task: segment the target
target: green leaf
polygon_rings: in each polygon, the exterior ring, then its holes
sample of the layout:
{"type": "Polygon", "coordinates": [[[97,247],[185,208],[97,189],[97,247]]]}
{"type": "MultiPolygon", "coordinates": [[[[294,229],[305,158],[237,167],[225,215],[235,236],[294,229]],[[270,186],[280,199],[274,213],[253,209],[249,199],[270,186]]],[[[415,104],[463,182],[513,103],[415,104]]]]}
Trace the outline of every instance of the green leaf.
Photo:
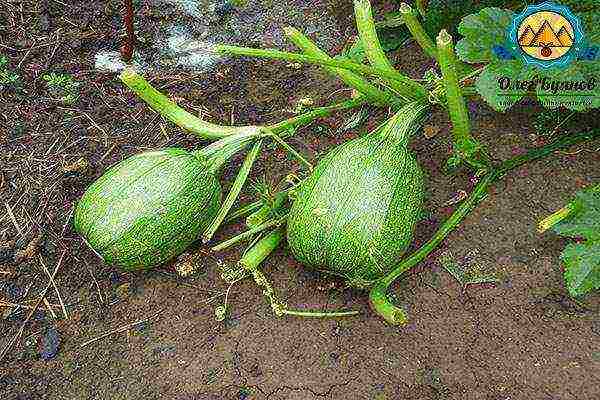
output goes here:
{"type": "Polygon", "coordinates": [[[489,105],[496,111],[503,112],[507,110],[522,99],[527,94],[527,90],[511,90],[509,91],[501,90],[499,80],[506,77],[512,80],[525,80],[533,78],[537,72],[532,68],[524,68],[520,61],[507,61],[500,63],[492,63],[488,65],[478,78],[476,82],[476,90],[489,105]]]}
{"type": "Polygon", "coordinates": [[[426,30],[431,37],[437,37],[440,30],[445,29],[452,34],[456,34],[456,28],[463,17],[469,14],[477,12],[488,7],[509,7],[521,1],[507,0],[429,0],[427,11],[424,21],[424,26],[426,30]]]}
{"type": "Polygon", "coordinates": [[[465,37],[459,41],[456,46],[456,50],[459,58],[464,62],[475,63],[488,62],[497,59],[492,50],[495,45],[499,45],[505,43],[506,39],[506,31],[515,15],[512,11],[498,8],[485,8],[478,13],[466,16],[461,22],[458,28],[458,32],[465,37]]]}
{"type": "Polygon", "coordinates": [[[566,268],[564,276],[569,294],[574,297],[582,296],[592,290],[600,288],[600,242],[588,242],[584,244],[569,244],[562,253],[561,258],[564,263],[566,268]]]}
{"type": "Polygon", "coordinates": [[[574,238],[583,238],[592,241],[600,241],[600,192],[590,191],[582,191],[576,194],[573,204],[573,208],[575,211],[571,216],[557,224],[553,228],[556,233],[562,236],[574,238]]]}

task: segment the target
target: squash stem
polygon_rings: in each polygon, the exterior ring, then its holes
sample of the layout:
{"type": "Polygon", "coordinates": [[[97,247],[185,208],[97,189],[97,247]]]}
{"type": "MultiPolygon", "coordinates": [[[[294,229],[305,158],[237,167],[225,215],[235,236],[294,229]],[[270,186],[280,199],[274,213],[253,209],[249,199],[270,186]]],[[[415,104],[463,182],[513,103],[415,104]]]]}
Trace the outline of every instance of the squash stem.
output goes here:
{"type": "MultiPolygon", "coordinates": [[[[555,226],[555,225],[571,216],[573,213],[577,211],[576,201],[572,201],[566,205],[562,208],[549,216],[540,221],[538,225],[538,232],[543,233],[555,226]]],[[[587,191],[596,192],[600,192],[600,183],[585,189],[587,191]]]]}
{"type": "Polygon", "coordinates": [[[488,159],[481,144],[472,137],[469,117],[466,103],[459,85],[452,37],[443,29],[437,37],[438,58],[443,78],[449,114],[452,122],[452,127],[455,151],[460,159],[465,161],[478,169],[485,169],[489,163],[488,159]]]}
{"type": "Polygon", "coordinates": [[[415,266],[432,252],[464,219],[487,195],[488,190],[491,185],[502,178],[510,171],[526,163],[546,157],[563,148],[567,148],[577,143],[594,139],[600,138],[600,128],[589,132],[566,136],[552,143],[505,161],[495,168],[490,170],[480,181],[469,196],[441,226],[431,239],[414,253],[398,265],[392,272],[381,279],[371,290],[369,296],[371,306],[377,314],[393,325],[400,325],[407,322],[407,316],[403,309],[396,306],[388,299],[387,294],[389,288],[395,280],[415,266]]]}
{"type": "Polygon", "coordinates": [[[200,118],[191,114],[180,107],[178,105],[156,89],[137,72],[134,67],[127,67],[119,76],[122,82],[126,85],[133,91],[152,108],[161,115],[175,124],[203,139],[214,140],[238,133],[258,130],[258,127],[252,126],[242,126],[238,127],[222,126],[214,124],[204,121],[200,118]]]}
{"type": "Polygon", "coordinates": [[[269,49],[259,49],[225,45],[218,45],[214,48],[217,53],[238,56],[246,56],[275,59],[292,62],[309,63],[324,66],[340,68],[346,69],[356,73],[368,76],[377,76],[389,82],[394,82],[394,86],[403,88],[403,92],[409,92],[411,95],[407,98],[427,98],[428,94],[427,89],[417,82],[396,72],[396,73],[386,70],[346,60],[338,60],[334,59],[328,60],[321,58],[313,57],[301,54],[269,49]]]}
{"type": "Polygon", "coordinates": [[[260,151],[262,144],[262,140],[258,140],[254,145],[247,155],[233,183],[231,188],[216,217],[215,218],[205,231],[203,235],[203,243],[206,243],[210,241],[217,230],[220,226],[238,197],[240,192],[248,177],[250,171],[260,151]]]}
{"type": "MultiPolygon", "coordinates": [[[[360,76],[350,71],[340,68],[324,67],[331,75],[339,77],[345,84],[361,93],[372,102],[376,104],[383,105],[392,103],[395,96],[389,92],[384,92],[360,76]]],[[[307,55],[313,57],[320,58],[324,60],[334,60],[307,37],[295,28],[287,27],[283,30],[287,38],[298,47],[307,55]]]]}
{"type": "Polygon", "coordinates": [[[415,81],[397,71],[390,62],[380,44],[376,30],[375,24],[372,13],[370,0],[354,0],[354,8],[356,23],[365,54],[371,65],[381,71],[385,71],[386,76],[380,75],[393,90],[401,97],[405,100],[413,100],[428,97],[428,92],[424,87],[415,81]]]}
{"type": "Polygon", "coordinates": [[[256,234],[268,229],[272,227],[279,226],[283,224],[287,218],[287,215],[284,217],[267,221],[259,225],[241,233],[236,236],[226,240],[212,247],[211,250],[216,252],[224,250],[230,247],[235,244],[248,239],[252,237],[256,234]]]}
{"type": "Polygon", "coordinates": [[[258,208],[255,212],[251,213],[246,219],[246,224],[249,228],[253,228],[258,226],[263,223],[272,215],[277,212],[279,212],[286,202],[288,198],[288,191],[284,190],[275,194],[271,202],[261,202],[262,206],[258,208]]]}
{"type": "Polygon", "coordinates": [[[262,199],[257,201],[253,202],[240,207],[234,211],[230,212],[224,221],[226,223],[234,221],[251,215],[261,209],[263,205],[262,199]]]}
{"type": "Polygon", "coordinates": [[[436,46],[423,27],[412,8],[406,3],[400,3],[400,13],[403,21],[407,27],[414,39],[428,56],[437,61],[437,51],[436,46]]]}
{"type": "Polygon", "coordinates": [[[266,127],[270,132],[277,134],[281,139],[292,135],[294,130],[301,126],[308,125],[318,118],[330,116],[332,112],[355,108],[364,104],[367,103],[367,99],[361,96],[357,98],[348,100],[335,104],[329,106],[319,107],[305,113],[266,127]]]}
{"type": "Polygon", "coordinates": [[[308,161],[293,148],[288,144],[281,138],[276,134],[266,128],[263,130],[266,131],[272,139],[280,145],[289,153],[297,159],[310,171],[314,170],[313,169],[313,165],[308,161]]]}

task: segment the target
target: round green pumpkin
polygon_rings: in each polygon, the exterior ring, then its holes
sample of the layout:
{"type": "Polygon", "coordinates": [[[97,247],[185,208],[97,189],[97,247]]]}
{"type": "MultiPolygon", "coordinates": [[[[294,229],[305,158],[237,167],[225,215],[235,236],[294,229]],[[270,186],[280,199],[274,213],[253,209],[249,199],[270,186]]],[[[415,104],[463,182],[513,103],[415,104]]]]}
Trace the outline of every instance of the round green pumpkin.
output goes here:
{"type": "Polygon", "coordinates": [[[415,225],[420,217],[424,191],[423,173],[407,146],[406,132],[384,131],[373,133],[346,143],[332,150],[317,164],[313,172],[297,190],[287,223],[287,238],[291,251],[297,260],[309,267],[342,276],[353,286],[366,287],[389,272],[399,261],[412,241],[415,225]]]}
{"type": "Polygon", "coordinates": [[[118,266],[126,270],[147,269],[162,264],[183,252],[191,243],[197,239],[215,216],[220,205],[221,189],[214,169],[206,159],[179,148],[171,148],[162,150],[142,153],[128,158],[112,167],[88,188],[76,206],[74,217],[75,230],[82,235],[89,246],[109,264],[118,266]]]}

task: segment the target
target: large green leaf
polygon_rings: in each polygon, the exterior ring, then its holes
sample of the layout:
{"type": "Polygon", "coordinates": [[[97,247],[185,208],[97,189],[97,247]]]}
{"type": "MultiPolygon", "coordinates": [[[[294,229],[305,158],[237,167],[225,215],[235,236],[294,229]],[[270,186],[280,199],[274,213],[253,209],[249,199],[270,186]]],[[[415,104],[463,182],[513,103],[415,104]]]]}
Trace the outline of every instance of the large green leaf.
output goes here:
{"type": "Polygon", "coordinates": [[[527,90],[513,89],[505,91],[500,89],[499,80],[508,77],[512,80],[527,80],[533,78],[537,72],[532,68],[523,68],[522,64],[518,61],[507,61],[502,63],[494,62],[488,65],[480,75],[475,84],[477,91],[490,106],[497,111],[502,112],[506,111],[522,99],[527,94],[527,90]]]}
{"type": "Polygon", "coordinates": [[[445,29],[452,34],[456,34],[456,28],[463,17],[471,13],[477,12],[487,7],[510,7],[522,3],[521,1],[509,0],[429,0],[426,13],[424,20],[424,27],[431,37],[436,37],[441,29],[445,29]]]}
{"type": "Polygon", "coordinates": [[[581,244],[569,244],[562,253],[561,258],[566,267],[564,275],[567,288],[571,296],[576,297],[581,296],[592,290],[600,288],[600,242],[588,242],[581,244]]]}
{"type": "Polygon", "coordinates": [[[569,218],[562,221],[553,227],[555,232],[562,236],[574,238],[583,238],[592,241],[600,241],[600,192],[591,190],[586,190],[578,193],[572,204],[573,209],[575,210],[569,218]]]}
{"type": "Polygon", "coordinates": [[[456,44],[456,49],[458,57],[465,62],[474,63],[490,62],[498,58],[493,53],[493,46],[503,44],[506,40],[506,31],[514,16],[513,11],[496,8],[485,8],[478,13],[466,16],[461,22],[458,28],[459,33],[464,37],[456,44]]]}

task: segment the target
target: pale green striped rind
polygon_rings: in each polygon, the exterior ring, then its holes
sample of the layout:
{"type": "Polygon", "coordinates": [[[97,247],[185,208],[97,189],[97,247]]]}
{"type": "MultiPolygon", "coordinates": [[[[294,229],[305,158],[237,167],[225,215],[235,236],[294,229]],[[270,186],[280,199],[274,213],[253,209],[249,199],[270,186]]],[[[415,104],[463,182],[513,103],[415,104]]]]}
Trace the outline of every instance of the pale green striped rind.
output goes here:
{"type": "Polygon", "coordinates": [[[288,218],[287,240],[294,257],[306,266],[344,276],[350,283],[365,285],[383,276],[399,262],[412,240],[415,225],[419,217],[423,199],[423,174],[412,154],[406,149],[405,144],[396,144],[380,135],[368,135],[349,142],[334,149],[319,162],[312,174],[299,188],[288,218]]]}
{"type": "Polygon", "coordinates": [[[181,253],[197,238],[218,212],[221,196],[220,184],[206,161],[195,156],[183,149],[172,148],[164,150],[142,153],[131,157],[114,166],[89,187],[77,204],[74,216],[74,225],[77,232],[81,234],[92,249],[102,257],[106,263],[128,270],[147,269],[162,264],[181,253]]]}

